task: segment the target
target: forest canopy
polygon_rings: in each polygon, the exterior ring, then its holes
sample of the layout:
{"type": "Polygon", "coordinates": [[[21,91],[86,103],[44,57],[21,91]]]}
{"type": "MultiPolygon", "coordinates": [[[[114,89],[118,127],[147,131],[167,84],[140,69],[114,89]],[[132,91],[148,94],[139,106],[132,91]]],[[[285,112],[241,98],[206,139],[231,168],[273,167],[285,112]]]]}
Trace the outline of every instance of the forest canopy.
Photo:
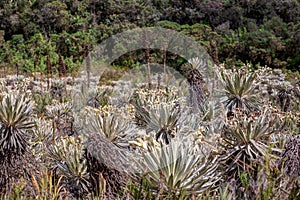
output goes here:
{"type": "MultiPolygon", "coordinates": [[[[229,66],[238,66],[247,63],[257,67],[266,65],[273,68],[284,68],[299,72],[300,58],[300,0],[286,0],[282,1],[272,0],[244,0],[240,1],[230,0],[193,0],[189,1],[177,0],[138,0],[134,1],[120,0],[111,0],[105,1],[93,0],[2,0],[0,3],[0,68],[18,69],[23,72],[44,71],[46,67],[47,59],[51,62],[51,69],[57,70],[60,64],[64,64],[67,72],[76,71],[89,49],[111,36],[117,33],[137,27],[143,27],[158,26],[179,31],[193,38],[206,48],[211,55],[214,50],[211,45],[211,40],[217,44],[218,56],[219,61],[229,66]]],[[[125,56],[116,64],[131,68],[138,59],[138,52],[134,52],[129,56],[125,56]]]]}

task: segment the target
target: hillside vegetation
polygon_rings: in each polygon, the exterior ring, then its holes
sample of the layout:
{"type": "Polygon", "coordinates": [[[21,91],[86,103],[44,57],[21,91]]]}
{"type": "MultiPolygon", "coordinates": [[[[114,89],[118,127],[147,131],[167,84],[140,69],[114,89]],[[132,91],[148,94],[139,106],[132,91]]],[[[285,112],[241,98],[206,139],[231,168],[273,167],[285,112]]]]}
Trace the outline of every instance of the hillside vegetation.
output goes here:
{"type": "Polygon", "coordinates": [[[240,1],[228,0],[211,1],[125,0],[0,0],[0,199],[8,200],[49,199],[127,199],[144,200],[153,199],[214,199],[218,200],[253,199],[257,200],[300,199],[300,5],[299,0],[244,0],[240,1]],[[158,41],[141,38],[142,49],[132,50],[124,43],[134,44],[138,41],[127,41],[127,36],[140,36],[149,29],[177,33],[170,41],[175,49],[185,50],[189,56],[177,55],[166,48],[153,49],[145,44],[163,41],[171,35],[158,35],[158,41]],[[93,59],[99,55],[106,54],[105,60],[121,52],[126,52],[105,67],[101,60],[93,59]],[[105,51],[97,49],[105,40],[119,33],[124,33],[125,37],[114,38],[115,46],[105,42],[105,51]],[[206,56],[204,50],[192,52],[194,43],[204,48],[211,56],[206,56]],[[192,43],[183,43],[178,35],[193,38],[192,43]],[[124,32],[130,29],[138,33],[124,32]]]}
{"type": "MultiPolygon", "coordinates": [[[[215,49],[210,43],[215,43],[218,51],[218,60],[230,66],[241,66],[243,62],[250,64],[295,70],[299,70],[300,60],[300,2],[296,0],[290,0],[278,1],[274,0],[250,1],[218,0],[220,1],[200,0],[185,1],[179,0],[172,1],[162,0],[139,0],[135,1],[113,0],[104,1],[92,0],[17,0],[2,0],[0,4],[0,68],[18,69],[20,72],[45,71],[48,59],[52,70],[57,72],[62,67],[68,72],[76,71],[84,58],[91,48],[114,34],[137,27],[159,26],[182,32],[193,38],[205,47],[209,53],[213,56],[215,49]]],[[[129,67],[137,63],[141,53],[137,51],[121,58],[116,64],[129,67]]]]}

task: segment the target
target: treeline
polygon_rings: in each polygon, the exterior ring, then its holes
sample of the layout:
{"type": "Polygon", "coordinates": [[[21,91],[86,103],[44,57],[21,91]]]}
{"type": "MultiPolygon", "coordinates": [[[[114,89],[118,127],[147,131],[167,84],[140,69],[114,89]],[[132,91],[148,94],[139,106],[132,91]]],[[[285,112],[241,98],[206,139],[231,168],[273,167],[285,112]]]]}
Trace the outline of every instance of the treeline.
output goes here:
{"type": "MultiPolygon", "coordinates": [[[[105,1],[101,0],[1,0],[0,5],[0,68],[16,69],[27,72],[48,70],[59,71],[72,72],[76,70],[92,47],[114,34],[137,27],[159,26],[176,30],[184,33],[194,38],[212,54],[216,50],[211,44],[216,44],[218,53],[218,60],[225,63],[229,66],[238,65],[242,63],[250,63],[254,65],[267,65],[274,68],[286,68],[299,71],[300,61],[300,0],[243,0],[239,1],[231,0],[193,0],[189,1],[179,0],[109,0],[105,1]]],[[[131,67],[141,52],[131,52],[129,56],[124,56],[116,63],[131,67]]]]}

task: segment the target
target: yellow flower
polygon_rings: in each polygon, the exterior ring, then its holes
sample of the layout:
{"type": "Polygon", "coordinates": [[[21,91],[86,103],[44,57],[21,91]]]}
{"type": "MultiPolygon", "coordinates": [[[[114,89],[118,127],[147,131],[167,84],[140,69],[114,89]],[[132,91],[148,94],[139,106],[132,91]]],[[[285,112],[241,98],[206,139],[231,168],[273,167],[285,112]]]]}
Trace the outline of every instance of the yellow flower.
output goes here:
{"type": "Polygon", "coordinates": [[[155,101],[155,102],[153,103],[157,105],[161,103],[159,101],[155,101]]]}
{"type": "Polygon", "coordinates": [[[200,126],[202,127],[199,127],[197,134],[198,132],[198,135],[202,135],[203,131],[204,131],[204,127],[200,126]]]}

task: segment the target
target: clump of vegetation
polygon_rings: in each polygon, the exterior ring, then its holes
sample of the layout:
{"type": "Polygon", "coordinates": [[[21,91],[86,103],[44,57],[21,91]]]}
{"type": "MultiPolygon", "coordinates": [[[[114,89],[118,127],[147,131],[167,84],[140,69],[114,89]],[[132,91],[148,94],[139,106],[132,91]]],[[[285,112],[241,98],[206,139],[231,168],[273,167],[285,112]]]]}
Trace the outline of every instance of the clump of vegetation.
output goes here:
{"type": "Polygon", "coordinates": [[[34,129],[35,125],[34,121],[32,120],[32,116],[33,104],[31,100],[24,95],[13,95],[4,93],[1,96],[2,99],[0,105],[0,153],[1,157],[0,161],[1,165],[1,169],[0,171],[1,175],[0,184],[1,192],[7,192],[10,190],[13,183],[18,181],[19,178],[27,176],[36,176],[35,168],[37,167],[36,164],[35,159],[32,159],[32,153],[30,152],[28,140],[30,137],[31,130],[34,129]]]}
{"type": "Polygon", "coordinates": [[[193,152],[193,147],[188,143],[183,144],[177,140],[168,145],[162,145],[159,147],[153,148],[148,152],[143,155],[143,160],[141,163],[142,172],[141,177],[145,177],[154,196],[161,196],[167,198],[178,198],[184,195],[185,198],[199,195],[209,189],[211,189],[220,178],[217,170],[218,164],[217,157],[213,158],[211,157],[209,152],[196,152],[198,153],[193,152]]]}
{"type": "Polygon", "coordinates": [[[256,111],[259,107],[260,100],[258,97],[259,93],[255,90],[257,85],[259,84],[257,80],[257,74],[249,72],[242,69],[234,71],[226,71],[228,72],[222,71],[221,74],[221,78],[223,86],[223,92],[225,97],[224,102],[229,113],[231,113],[233,109],[238,108],[248,111],[256,111]]]}
{"type": "MultiPolygon", "coordinates": [[[[223,67],[215,67],[221,80],[220,93],[222,101],[218,108],[210,104],[210,93],[206,93],[206,100],[196,108],[180,95],[179,88],[167,86],[161,83],[160,87],[147,88],[137,85],[127,89],[131,95],[122,95],[124,90],[115,87],[127,87],[123,80],[121,85],[115,82],[113,87],[101,85],[96,88],[84,90],[82,94],[75,93],[76,101],[64,97],[73,89],[67,85],[62,95],[63,103],[55,96],[48,95],[37,87],[27,88],[32,78],[10,79],[8,86],[7,79],[1,82],[0,126],[1,134],[1,197],[6,198],[81,198],[104,199],[127,198],[131,199],[154,198],[158,196],[162,198],[196,198],[200,199],[213,198],[266,198],[272,195],[276,198],[299,198],[299,161],[298,156],[299,148],[299,114],[297,108],[299,101],[295,96],[299,93],[297,86],[284,82],[292,92],[289,95],[292,100],[287,111],[278,99],[281,92],[280,87],[273,87],[276,82],[273,77],[280,79],[283,73],[271,71],[267,68],[261,68],[257,71],[244,67],[239,71],[228,70],[223,67]],[[89,105],[89,100],[96,90],[100,101],[105,98],[105,102],[89,105]],[[18,94],[27,90],[25,95],[18,94]]],[[[47,87],[47,80],[39,80],[40,87],[47,87]]]]}
{"type": "Polygon", "coordinates": [[[0,3],[0,199],[211,199],[300,199],[300,182],[299,177],[300,89],[299,84],[300,48],[299,1],[292,0],[280,1],[273,0],[249,1],[208,0],[200,2],[196,0],[159,1],[77,0],[71,1],[49,0],[7,0],[0,3]],[[166,28],[191,37],[207,51],[212,59],[205,62],[197,57],[188,60],[165,49],[151,49],[147,47],[133,51],[119,44],[116,38],[106,46],[104,52],[109,61],[116,52],[129,52],[112,61],[113,67],[105,70],[101,77],[93,77],[91,52],[96,46],[117,33],[130,29],[144,27],[166,28]],[[173,79],[167,77],[166,65],[176,69],[187,83],[187,88],[183,88],[180,80],[177,87],[170,87],[173,79]],[[128,76],[130,80],[118,80],[131,69],[137,69],[146,63],[148,76],[143,78],[128,76]],[[163,76],[152,76],[150,62],[163,64],[163,76]],[[82,64],[86,66],[87,78],[75,77],[82,64]]]}

